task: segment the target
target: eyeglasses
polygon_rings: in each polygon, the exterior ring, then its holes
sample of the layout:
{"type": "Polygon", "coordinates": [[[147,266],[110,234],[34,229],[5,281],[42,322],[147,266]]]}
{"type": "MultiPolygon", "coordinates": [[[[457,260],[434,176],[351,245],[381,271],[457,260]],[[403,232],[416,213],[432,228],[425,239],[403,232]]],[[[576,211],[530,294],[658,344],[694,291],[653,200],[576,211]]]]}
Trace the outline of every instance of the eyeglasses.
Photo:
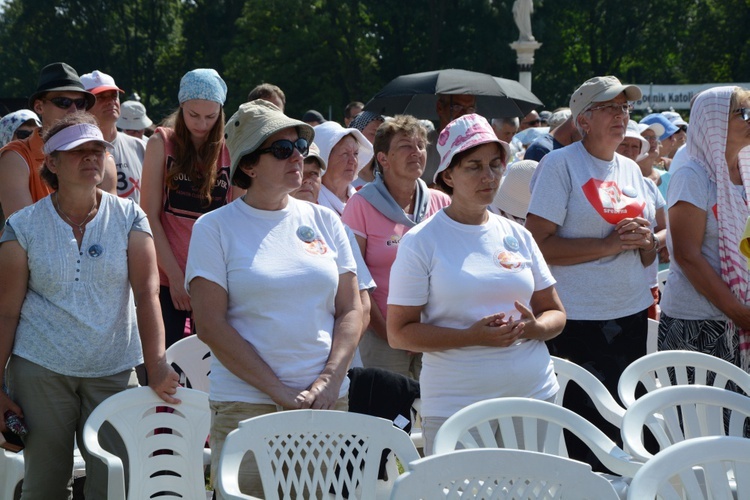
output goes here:
{"type": "Polygon", "coordinates": [[[309,145],[306,139],[300,138],[293,142],[290,140],[284,139],[273,142],[270,147],[258,151],[259,154],[271,153],[276,158],[280,160],[284,160],[291,157],[295,148],[299,151],[302,156],[308,155],[309,145]]]}
{"type": "Polygon", "coordinates": [[[616,113],[629,114],[633,109],[633,105],[629,103],[609,103],[589,108],[589,111],[604,110],[611,114],[618,114],[616,113]]]}
{"type": "Polygon", "coordinates": [[[68,110],[72,105],[76,105],[75,106],[77,110],[85,110],[87,102],[85,98],[81,98],[73,99],[66,97],[54,97],[46,100],[53,103],[57,108],[68,110]]]}
{"type": "Polygon", "coordinates": [[[15,136],[17,140],[22,140],[27,138],[34,132],[30,130],[21,129],[19,129],[15,131],[15,136]]]}
{"type": "Polygon", "coordinates": [[[750,108],[740,108],[735,111],[735,112],[741,116],[744,121],[750,121],[750,108]]]}
{"type": "Polygon", "coordinates": [[[522,124],[533,126],[537,126],[541,125],[541,119],[536,119],[530,121],[522,122],[522,124]]]}
{"type": "Polygon", "coordinates": [[[476,112],[476,106],[465,106],[458,104],[450,104],[450,111],[452,115],[456,115],[457,113],[468,114],[472,114],[476,112]]]}

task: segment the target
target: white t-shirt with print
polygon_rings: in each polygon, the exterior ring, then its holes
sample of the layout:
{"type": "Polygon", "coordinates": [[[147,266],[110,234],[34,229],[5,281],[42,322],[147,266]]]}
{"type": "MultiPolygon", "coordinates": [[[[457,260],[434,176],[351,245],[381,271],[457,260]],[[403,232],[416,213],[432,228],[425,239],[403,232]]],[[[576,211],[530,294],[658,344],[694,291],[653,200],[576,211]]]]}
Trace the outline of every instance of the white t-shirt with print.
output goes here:
{"type": "MultiPolygon", "coordinates": [[[[186,270],[186,286],[198,276],[218,284],[228,293],[227,319],[231,326],[250,343],[283,383],[300,390],[307,388],[321,373],[330,353],[334,323],[335,299],[340,274],[356,271],[356,265],[344,226],[332,211],[290,197],[286,208],[276,211],[255,210],[240,199],[200,217],[193,227],[186,270]]],[[[271,397],[232,374],[216,357],[212,357],[210,380],[212,400],[273,404],[271,397]]],[[[343,397],[348,391],[348,379],[344,378],[339,397],[343,397]]]]}
{"type": "MultiPolygon", "coordinates": [[[[612,233],[616,224],[624,218],[642,217],[655,224],[654,207],[648,200],[648,189],[637,163],[616,153],[612,161],[599,160],[588,153],[581,143],[577,143],[551,152],[543,158],[537,170],[528,211],[558,225],[557,236],[564,238],[603,238],[612,233]]],[[[557,282],[556,288],[570,320],[607,320],[632,315],[649,307],[654,301],[638,250],[630,250],[614,255],[575,265],[549,265],[557,282]]]]}
{"type": "MultiPolygon", "coordinates": [[[[423,306],[422,323],[462,329],[470,326],[483,317],[502,312],[518,320],[520,314],[513,305],[516,300],[528,305],[533,292],[553,286],[554,281],[532,236],[522,226],[494,214],[489,214],[489,221],[482,225],[465,225],[454,221],[441,210],[432,217],[413,228],[403,236],[391,271],[388,304],[408,306],[423,306]]],[[[476,346],[424,353],[420,381],[423,416],[447,417],[470,404],[490,398],[515,396],[547,399],[556,393],[558,386],[549,353],[544,341],[528,340],[506,348],[476,346]]]]}

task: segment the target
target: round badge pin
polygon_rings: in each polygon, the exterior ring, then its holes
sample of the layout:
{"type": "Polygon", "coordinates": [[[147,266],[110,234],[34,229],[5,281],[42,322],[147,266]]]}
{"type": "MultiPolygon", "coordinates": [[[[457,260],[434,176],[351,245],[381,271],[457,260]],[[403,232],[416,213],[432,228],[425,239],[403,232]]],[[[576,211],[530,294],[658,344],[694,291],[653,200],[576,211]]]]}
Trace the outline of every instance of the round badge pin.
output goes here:
{"type": "Polygon", "coordinates": [[[306,226],[302,226],[298,228],[296,233],[299,239],[307,243],[312,242],[315,238],[315,232],[312,227],[306,226]]]}
{"type": "Polygon", "coordinates": [[[503,242],[506,248],[511,251],[517,251],[519,248],[519,243],[517,239],[513,236],[509,235],[504,237],[503,242]]]}
{"type": "Polygon", "coordinates": [[[93,258],[97,258],[101,256],[102,255],[104,251],[103,247],[98,244],[93,244],[95,245],[90,246],[87,251],[88,255],[93,258]]]}
{"type": "Polygon", "coordinates": [[[637,193],[634,187],[632,186],[626,186],[622,189],[622,193],[626,196],[631,198],[635,198],[637,197],[637,193]]]}

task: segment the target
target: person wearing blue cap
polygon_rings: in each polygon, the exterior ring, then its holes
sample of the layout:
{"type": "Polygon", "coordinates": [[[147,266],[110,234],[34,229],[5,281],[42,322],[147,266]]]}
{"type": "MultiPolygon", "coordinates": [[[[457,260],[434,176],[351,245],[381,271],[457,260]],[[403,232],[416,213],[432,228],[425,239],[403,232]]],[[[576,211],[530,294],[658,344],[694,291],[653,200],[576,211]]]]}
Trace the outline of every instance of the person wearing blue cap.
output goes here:
{"type": "Polygon", "coordinates": [[[667,117],[660,113],[653,113],[641,119],[640,124],[650,125],[656,123],[660,124],[664,128],[664,132],[659,138],[661,145],[660,153],[662,158],[661,163],[665,170],[669,170],[669,166],[672,158],[681,144],[679,137],[680,128],[671,122],[667,117]]]}
{"type": "Polygon", "coordinates": [[[225,118],[223,107],[227,93],[226,84],[215,70],[202,68],[190,71],[182,77],[178,95],[179,107],[172,116],[175,128],[159,127],[149,140],[143,163],[141,194],[141,205],[147,214],[154,234],[160,278],[160,299],[165,326],[167,347],[183,337],[191,310],[190,299],[184,287],[184,274],[190,238],[194,222],[203,214],[225,205],[243,191],[230,185],[230,156],[224,141],[224,126],[225,118]]]}

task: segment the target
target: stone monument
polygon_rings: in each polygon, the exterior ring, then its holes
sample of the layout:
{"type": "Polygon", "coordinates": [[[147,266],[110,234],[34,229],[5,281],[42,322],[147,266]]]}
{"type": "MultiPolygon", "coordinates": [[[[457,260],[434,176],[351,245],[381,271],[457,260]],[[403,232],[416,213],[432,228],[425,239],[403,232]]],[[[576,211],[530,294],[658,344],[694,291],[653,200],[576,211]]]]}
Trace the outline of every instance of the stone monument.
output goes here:
{"type": "Polygon", "coordinates": [[[516,51],[517,55],[517,62],[519,70],[519,82],[531,92],[532,72],[534,60],[534,52],[543,45],[536,41],[532,33],[531,22],[531,15],[534,9],[534,5],[533,0],[515,0],[512,9],[514,19],[519,31],[519,39],[510,45],[512,49],[516,51]]]}

